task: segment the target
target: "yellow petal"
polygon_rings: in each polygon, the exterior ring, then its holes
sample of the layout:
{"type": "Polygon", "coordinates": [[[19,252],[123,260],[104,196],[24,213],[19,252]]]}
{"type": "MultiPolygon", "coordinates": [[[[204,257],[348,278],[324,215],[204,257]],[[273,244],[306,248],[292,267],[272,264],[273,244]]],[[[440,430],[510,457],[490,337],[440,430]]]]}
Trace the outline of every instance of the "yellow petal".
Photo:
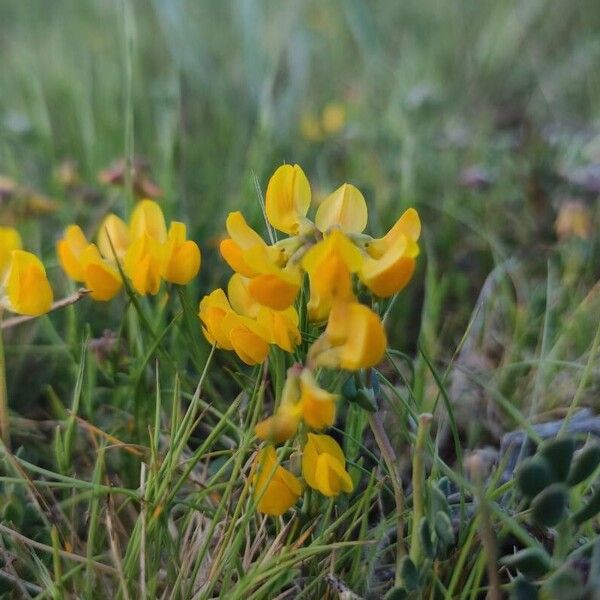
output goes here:
{"type": "Polygon", "coordinates": [[[319,387],[311,372],[307,369],[304,369],[300,377],[301,385],[301,392],[300,403],[303,419],[311,428],[320,429],[333,425],[335,420],[337,395],[328,392],[319,387]]]}
{"type": "Polygon", "coordinates": [[[238,273],[234,273],[228,283],[227,294],[232,308],[238,313],[252,318],[256,318],[260,310],[261,306],[250,294],[248,290],[248,286],[250,282],[249,278],[244,277],[238,273]]]}
{"type": "Polygon", "coordinates": [[[290,472],[279,465],[274,449],[270,446],[260,451],[257,459],[258,467],[253,479],[254,487],[254,497],[259,511],[269,515],[278,516],[287,511],[298,499],[302,491],[302,486],[299,480],[290,472]]]}
{"type": "Polygon", "coordinates": [[[253,277],[258,273],[247,263],[244,257],[244,252],[242,249],[233,239],[228,238],[220,242],[220,252],[223,258],[234,271],[246,277],[253,277]]]}
{"type": "Polygon", "coordinates": [[[130,279],[133,287],[139,294],[144,295],[149,293],[153,295],[157,294],[160,287],[164,253],[161,244],[149,235],[145,234],[133,242],[126,253],[124,263],[124,268],[125,272],[130,279]]]}
{"type": "Polygon", "coordinates": [[[376,239],[367,245],[367,252],[374,258],[381,258],[385,252],[398,242],[398,238],[403,237],[407,238],[410,250],[406,253],[416,259],[418,252],[418,247],[416,244],[420,236],[421,230],[421,224],[419,216],[415,209],[410,208],[405,211],[394,225],[383,238],[376,239]]]}
{"type": "Polygon", "coordinates": [[[108,301],[115,297],[121,290],[122,282],[121,276],[117,269],[113,268],[106,260],[102,258],[97,247],[91,243],[82,254],[82,262],[84,274],[84,281],[86,288],[90,289],[90,294],[92,298],[98,301],[108,301]]]}
{"type": "Polygon", "coordinates": [[[309,183],[302,169],[297,165],[282,165],[275,172],[269,181],[266,193],[265,208],[267,217],[272,226],[281,231],[293,236],[298,235],[301,227],[305,222],[305,217],[309,209],[311,198],[311,192],[309,183]]]}
{"type": "Polygon", "coordinates": [[[17,230],[11,227],[0,227],[0,280],[2,280],[6,271],[10,264],[13,250],[22,249],[22,240],[17,230]]]}
{"type": "Polygon", "coordinates": [[[227,231],[230,236],[242,250],[247,250],[257,245],[261,246],[266,246],[266,244],[259,234],[252,229],[246,222],[241,212],[237,211],[229,213],[229,214],[226,220],[226,227],[227,231]]]}
{"type": "Polygon", "coordinates": [[[53,301],[53,293],[47,278],[44,266],[38,257],[28,252],[20,250],[13,250],[6,277],[6,292],[8,300],[8,306],[13,312],[30,316],[37,316],[49,312],[53,301]]]}
{"type": "Polygon", "coordinates": [[[83,265],[81,263],[81,255],[87,247],[89,243],[80,227],[76,225],[71,225],[66,228],[63,238],[57,242],[56,248],[59,261],[63,269],[69,277],[75,281],[84,281],[83,265]]]}
{"type": "Polygon", "coordinates": [[[227,314],[232,312],[231,307],[223,290],[217,289],[202,299],[199,305],[199,317],[203,324],[203,332],[208,341],[212,344],[216,343],[218,347],[227,350],[233,350],[233,346],[230,341],[226,331],[223,328],[223,322],[227,314]]]}
{"type": "Polygon", "coordinates": [[[265,332],[251,319],[232,312],[225,315],[222,325],[223,330],[228,338],[235,352],[242,361],[249,365],[261,364],[265,360],[268,353],[269,345],[266,339],[265,332]]]}
{"type": "Polygon", "coordinates": [[[278,310],[285,310],[293,304],[300,289],[300,276],[290,272],[281,270],[281,273],[268,274],[260,275],[251,279],[248,285],[248,290],[250,294],[256,301],[265,306],[278,310]]]}
{"type": "Polygon", "coordinates": [[[255,433],[260,439],[273,441],[275,443],[282,443],[290,438],[296,433],[300,420],[298,416],[289,411],[282,411],[275,415],[261,421],[255,426],[255,433]]]}
{"type": "Polygon", "coordinates": [[[130,224],[130,230],[131,240],[134,241],[141,237],[146,235],[160,243],[164,243],[167,237],[167,231],[164,216],[161,208],[154,200],[145,199],[138,202],[132,214],[130,224]]]}
{"type": "Polygon", "coordinates": [[[331,455],[327,453],[319,454],[315,470],[315,477],[316,489],[326,496],[331,497],[336,496],[342,491],[349,493],[353,488],[353,483],[342,462],[338,461],[331,455]]]}
{"type": "Polygon", "coordinates": [[[298,327],[299,317],[294,307],[290,307],[285,310],[279,311],[263,306],[258,305],[258,311],[256,315],[257,322],[267,333],[267,338],[270,343],[278,346],[287,352],[293,352],[294,348],[301,342],[301,336],[298,327]]]}
{"type": "Polygon", "coordinates": [[[366,203],[362,194],[355,186],[345,183],[332,193],[320,204],[316,214],[315,223],[318,229],[322,232],[326,232],[334,227],[339,227],[343,231],[347,233],[360,233],[366,228],[368,215],[366,203]]]}
{"type": "Polygon", "coordinates": [[[116,259],[123,259],[131,242],[130,230],[126,223],[117,215],[110,213],[104,219],[98,231],[97,242],[98,248],[103,257],[113,261],[116,253],[116,259]]]}
{"type": "Polygon", "coordinates": [[[164,276],[165,280],[171,283],[182,285],[189,283],[199,272],[201,261],[201,254],[198,245],[193,241],[187,240],[180,246],[171,258],[167,266],[164,276]]]}

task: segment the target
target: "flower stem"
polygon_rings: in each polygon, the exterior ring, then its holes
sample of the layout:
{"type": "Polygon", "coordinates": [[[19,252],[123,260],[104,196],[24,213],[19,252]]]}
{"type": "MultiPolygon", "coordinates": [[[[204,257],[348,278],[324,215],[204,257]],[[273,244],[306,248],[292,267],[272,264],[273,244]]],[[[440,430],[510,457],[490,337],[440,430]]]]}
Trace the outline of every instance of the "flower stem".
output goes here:
{"type": "Polygon", "coordinates": [[[424,491],[425,475],[424,450],[432,417],[430,413],[424,413],[419,416],[418,426],[415,444],[413,459],[412,485],[413,487],[413,512],[411,542],[409,555],[413,563],[418,566],[421,555],[421,539],[419,533],[420,524],[424,514],[424,491]]]}
{"type": "MultiPolygon", "coordinates": [[[[4,348],[2,330],[0,326],[0,436],[6,448],[10,449],[10,428],[8,406],[8,401],[6,381],[6,374],[4,348]]],[[[2,320],[2,312],[0,309],[0,323],[2,320]]]]}

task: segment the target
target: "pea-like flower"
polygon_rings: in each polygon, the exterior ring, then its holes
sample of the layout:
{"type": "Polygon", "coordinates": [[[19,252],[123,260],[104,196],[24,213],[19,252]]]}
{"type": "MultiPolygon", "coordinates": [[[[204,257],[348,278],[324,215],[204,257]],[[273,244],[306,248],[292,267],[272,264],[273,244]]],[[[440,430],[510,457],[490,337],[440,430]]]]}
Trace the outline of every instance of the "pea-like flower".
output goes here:
{"type": "Polygon", "coordinates": [[[131,243],[130,227],[119,217],[113,213],[109,213],[103,221],[98,231],[97,244],[101,254],[108,259],[115,258],[122,261],[131,243]]]}
{"type": "Polygon", "coordinates": [[[297,501],[302,492],[302,485],[299,479],[278,463],[276,453],[273,447],[269,446],[260,451],[257,458],[256,472],[253,478],[254,492],[254,498],[257,504],[257,509],[262,513],[274,516],[280,516],[292,507],[297,501]]]}
{"type": "Polygon", "coordinates": [[[167,235],[167,230],[163,212],[157,202],[147,199],[143,199],[137,203],[132,213],[129,227],[131,239],[136,240],[146,235],[162,244],[166,241],[167,235]]]}
{"type": "Polygon", "coordinates": [[[66,228],[63,238],[57,242],[56,248],[60,264],[68,276],[75,281],[83,283],[89,291],[92,298],[99,301],[108,301],[115,297],[119,292],[122,286],[121,277],[117,269],[113,266],[113,262],[102,257],[96,245],[89,243],[80,227],[76,225],[71,225],[66,228]]]}
{"type": "Polygon", "coordinates": [[[164,249],[162,275],[167,282],[184,285],[190,282],[197,274],[200,268],[201,260],[201,254],[198,245],[193,241],[186,239],[186,227],[184,223],[173,221],[170,227],[166,243],[164,249]]]}
{"type": "Polygon", "coordinates": [[[141,295],[145,295],[149,294],[156,295],[160,288],[163,265],[164,260],[163,247],[159,241],[147,233],[143,233],[141,237],[137,238],[128,249],[124,261],[124,270],[126,274],[131,281],[132,287],[141,295]]]}
{"type": "Polygon", "coordinates": [[[5,272],[0,294],[0,302],[4,308],[19,314],[31,316],[38,316],[49,311],[53,301],[53,293],[46,275],[45,267],[38,257],[31,253],[15,248],[11,253],[11,258],[5,272]]]}
{"type": "Polygon", "coordinates": [[[306,217],[311,201],[311,191],[309,182],[300,166],[286,164],[279,167],[270,178],[267,188],[265,200],[265,211],[270,224],[276,229],[293,236],[309,232],[315,227],[306,217]]]}
{"type": "Polygon", "coordinates": [[[317,210],[315,218],[315,223],[317,228],[324,233],[335,227],[339,228],[346,233],[360,234],[364,230],[367,224],[368,214],[366,202],[361,192],[353,184],[344,183],[341,186],[322,201],[317,210]]]}
{"type": "Polygon", "coordinates": [[[410,280],[414,272],[419,249],[417,242],[419,238],[421,226],[418,214],[414,209],[407,209],[388,233],[382,238],[370,241],[366,247],[369,256],[365,258],[359,272],[360,279],[374,294],[380,297],[388,297],[402,290],[410,280]]]}
{"type": "Polygon", "coordinates": [[[12,251],[22,249],[22,241],[20,235],[17,230],[11,227],[0,227],[0,281],[4,280],[4,275],[9,266],[12,259],[12,251]]]}
{"type": "Polygon", "coordinates": [[[368,307],[357,302],[344,303],[339,301],[332,308],[326,329],[322,335],[312,346],[309,352],[309,360],[319,366],[330,368],[340,368],[353,371],[374,366],[382,360],[387,344],[386,334],[380,317],[368,307]]]}
{"type": "Polygon", "coordinates": [[[270,439],[278,443],[282,442],[290,438],[296,433],[299,423],[303,421],[310,427],[319,431],[334,424],[338,396],[322,389],[316,381],[312,371],[294,366],[289,369],[282,395],[282,402],[274,415],[258,423],[255,429],[256,435],[262,439],[270,439]]]}
{"type": "Polygon", "coordinates": [[[345,457],[341,448],[337,442],[329,436],[309,433],[307,442],[303,450],[302,465],[302,474],[307,484],[314,489],[329,497],[337,496],[341,491],[348,493],[352,492],[354,486],[351,478],[345,467],[345,457]]]}
{"type": "Polygon", "coordinates": [[[362,266],[363,258],[359,249],[340,231],[335,229],[326,238],[309,249],[302,259],[302,266],[309,276],[310,284],[310,299],[308,305],[309,316],[312,321],[322,321],[327,318],[332,306],[335,301],[349,302],[354,300],[351,274],[357,272],[362,266]]]}

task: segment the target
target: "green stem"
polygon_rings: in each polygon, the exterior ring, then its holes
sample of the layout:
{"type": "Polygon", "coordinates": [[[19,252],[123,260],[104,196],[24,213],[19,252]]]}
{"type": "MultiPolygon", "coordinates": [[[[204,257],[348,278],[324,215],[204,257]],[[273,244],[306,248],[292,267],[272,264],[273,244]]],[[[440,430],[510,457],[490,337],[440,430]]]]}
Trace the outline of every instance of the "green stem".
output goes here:
{"type": "MultiPolygon", "coordinates": [[[[7,449],[10,449],[11,442],[10,437],[10,428],[6,376],[5,359],[3,339],[1,327],[0,328],[0,436],[7,449]]],[[[2,312],[0,308],[0,324],[2,320],[2,312]]]]}
{"type": "Polygon", "coordinates": [[[418,426],[413,459],[413,471],[412,475],[413,497],[413,512],[411,542],[409,555],[413,563],[418,566],[421,555],[421,542],[419,534],[419,528],[425,513],[424,506],[424,491],[425,475],[424,452],[425,446],[429,431],[429,427],[433,416],[427,412],[419,416],[418,426]]]}

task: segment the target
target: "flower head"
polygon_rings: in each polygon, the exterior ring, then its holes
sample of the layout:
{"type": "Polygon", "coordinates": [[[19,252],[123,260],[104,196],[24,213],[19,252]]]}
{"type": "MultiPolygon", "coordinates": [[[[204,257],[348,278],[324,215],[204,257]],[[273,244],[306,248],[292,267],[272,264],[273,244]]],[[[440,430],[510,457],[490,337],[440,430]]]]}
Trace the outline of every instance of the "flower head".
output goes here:
{"type": "Polygon", "coordinates": [[[131,242],[130,228],[120,217],[110,212],[103,221],[98,231],[97,243],[100,253],[107,259],[114,259],[116,254],[117,260],[123,260],[131,242]]]}
{"type": "Polygon", "coordinates": [[[198,245],[193,241],[186,239],[186,228],[185,224],[179,222],[173,221],[170,227],[167,240],[165,244],[162,271],[162,275],[167,282],[184,285],[190,282],[197,274],[200,268],[201,260],[201,254],[198,245]]]}
{"type": "Polygon", "coordinates": [[[303,450],[302,465],[302,471],[304,479],[309,486],[319,491],[324,495],[329,497],[336,496],[343,491],[347,493],[351,492],[354,486],[351,478],[345,468],[345,459],[342,449],[336,441],[329,436],[309,433],[307,442],[303,450]]]}
{"type": "Polygon", "coordinates": [[[3,296],[1,300],[3,306],[16,313],[31,316],[36,316],[49,312],[53,301],[53,293],[47,278],[44,266],[40,259],[33,254],[22,250],[18,249],[12,251],[10,262],[6,271],[3,286],[3,296]]]}
{"type": "Polygon", "coordinates": [[[263,513],[274,516],[278,516],[284,513],[296,503],[302,492],[302,484],[292,473],[279,465],[274,448],[270,446],[261,450],[257,458],[257,470],[253,478],[254,490],[254,498],[257,503],[257,509],[263,513]]]}

